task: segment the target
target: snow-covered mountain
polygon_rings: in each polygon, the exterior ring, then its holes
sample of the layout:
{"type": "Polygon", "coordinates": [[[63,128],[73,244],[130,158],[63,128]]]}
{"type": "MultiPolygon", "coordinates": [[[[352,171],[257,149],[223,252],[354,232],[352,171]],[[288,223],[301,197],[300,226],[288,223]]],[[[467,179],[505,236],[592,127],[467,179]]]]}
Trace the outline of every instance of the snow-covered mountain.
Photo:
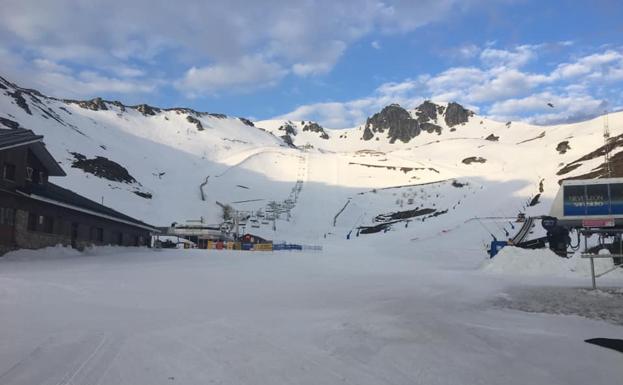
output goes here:
{"type": "MultiPolygon", "coordinates": [[[[424,103],[409,110],[392,104],[367,119],[361,126],[337,130],[323,127],[315,122],[275,120],[252,122],[246,119],[179,108],[162,109],[146,105],[128,106],[116,101],[101,100],[79,101],[54,98],[18,86],[0,77],[0,128],[27,128],[45,136],[46,145],[69,175],[54,182],[147,222],[162,226],[203,217],[207,223],[219,224],[224,204],[251,214],[246,230],[275,239],[312,239],[361,233],[367,237],[384,236],[405,241],[423,239],[457,230],[477,220],[478,236],[486,240],[491,232],[500,238],[513,231],[508,219],[482,220],[486,217],[512,218],[521,210],[533,214],[545,214],[562,178],[585,176],[596,177],[603,173],[603,117],[580,123],[540,127],[519,122],[497,122],[479,116],[455,103],[424,103]],[[267,219],[273,209],[280,213],[275,225],[267,219]]],[[[613,174],[623,176],[620,147],[623,142],[623,113],[611,113],[608,118],[613,140],[613,174]]]]}

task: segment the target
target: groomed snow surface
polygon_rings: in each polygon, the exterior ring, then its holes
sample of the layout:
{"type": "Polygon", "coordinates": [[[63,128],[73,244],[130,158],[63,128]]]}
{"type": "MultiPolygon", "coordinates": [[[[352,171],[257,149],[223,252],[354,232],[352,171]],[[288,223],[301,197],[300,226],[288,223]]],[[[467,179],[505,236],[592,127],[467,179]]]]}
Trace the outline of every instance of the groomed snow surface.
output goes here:
{"type": "MultiPolygon", "coordinates": [[[[518,309],[513,298],[527,303],[556,306],[562,301],[574,302],[573,296],[555,293],[586,293],[590,280],[581,273],[535,275],[528,266],[518,270],[521,251],[506,249],[497,261],[484,263],[483,253],[467,250],[435,251],[435,243],[389,246],[384,242],[364,243],[332,240],[321,253],[127,249],[119,248],[94,249],[83,254],[57,247],[38,252],[20,251],[0,260],[0,384],[350,384],[619,384],[623,374],[621,353],[585,343],[590,337],[621,338],[623,330],[616,320],[591,319],[546,306],[518,309]]],[[[620,303],[621,292],[604,290],[582,296],[620,303]]],[[[618,275],[598,280],[604,286],[621,283],[618,275]]],[[[570,262],[552,259],[561,265],[564,272],[570,262]]],[[[534,267],[528,255],[525,264],[534,267]]],[[[557,257],[538,255],[539,259],[557,257]]]]}

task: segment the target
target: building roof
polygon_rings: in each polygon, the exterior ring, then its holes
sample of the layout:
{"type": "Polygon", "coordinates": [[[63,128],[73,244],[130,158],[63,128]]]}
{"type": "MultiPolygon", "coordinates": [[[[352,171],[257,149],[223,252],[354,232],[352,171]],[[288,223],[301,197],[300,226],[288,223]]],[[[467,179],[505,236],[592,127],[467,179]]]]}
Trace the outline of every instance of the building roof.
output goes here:
{"type": "Polygon", "coordinates": [[[43,136],[34,134],[32,130],[22,129],[0,129],[0,151],[18,147],[27,146],[31,149],[37,158],[45,165],[50,176],[66,176],[66,174],[46,148],[42,140],[43,136]]]}
{"type": "Polygon", "coordinates": [[[49,182],[43,186],[34,184],[30,186],[18,189],[21,194],[36,200],[43,201],[48,203],[82,212],[114,221],[138,227],[152,231],[157,231],[155,227],[112,209],[52,183],[49,182]]]}
{"type": "Polygon", "coordinates": [[[0,129],[0,150],[25,145],[32,143],[41,141],[44,137],[40,135],[35,135],[31,130],[21,129],[0,129]]]}

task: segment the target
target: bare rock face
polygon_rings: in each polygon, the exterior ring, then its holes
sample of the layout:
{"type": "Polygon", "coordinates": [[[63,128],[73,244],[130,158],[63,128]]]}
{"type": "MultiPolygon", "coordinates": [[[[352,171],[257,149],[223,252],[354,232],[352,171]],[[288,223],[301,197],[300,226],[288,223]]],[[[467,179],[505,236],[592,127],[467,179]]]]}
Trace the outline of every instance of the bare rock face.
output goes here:
{"type": "Polygon", "coordinates": [[[473,156],[474,157],[469,157],[462,160],[462,164],[463,163],[468,165],[474,163],[485,163],[487,160],[485,158],[473,156]]]}
{"type": "Polygon", "coordinates": [[[9,96],[13,97],[17,105],[24,110],[27,114],[32,115],[32,114],[28,105],[28,104],[25,99],[22,95],[22,91],[21,90],[17,90],[11,93],[8,93],[9,96]]]}
{"type": "Polygon", "coordinates": [[[142,104],[135,107],[140,112],[145,116],[149,115],[153,116],[157,114],[155,113],[160,111],[158,110],[160,109],[152,107],[146,104],[142,104]]]}
{"type": "Polygon", "coordinates": [[[439,135],[441,135],[442,131],[441,127],[435,124],[427,122],[423,122],[425,123],[420,123],[420,127],[422,131],[425,131],[429,133],[433,133],[435,132],[439,135]]]}
{"type": "Polygon", "coordinates": [[[248,119],[240,117],[241,118],[237,118],[244,124],[251,127],[255,127],[253,122],[248,119]]]}
{"type": "Polygon", "coordinates": [[[565,154],[567,151],[571,149],[571,148],[569,145],[569,141],[562,141],[557,145],[556,150],[557,151],[561,154],[565,154]]]}
{"type": "Polygon", "coordinates": [[[489,135],[485,138],[485,140],[492,141],[497,141],[499,140],[499,136],[495,136],[493,133],[489,135]]]}
{"type": "Polygon", "coordinates": [[[126,168],[119,164],[105,157],[97,156],[94,158],[90,159],[80,153],[74,152],[70,152],[74,157],[71,167],[81,169],[85,172],[92,174],[98,177],[112,181],[131,184],[137,182],[135,178],[131,176],[126,168]]]}
{"type": "Polygon", "coordinates": [[[416,108],[416,113],[417,119],[419,123],[423,123],[431,121],[437,121],[437,112],[439,106],[427,100],[425,101],[416,108]]]}
{"type": "Polygon", "coordinates": [[[83,108],[95,111],[104,110],[108,110],[108,108],[102,98],[98,97],[93,99],[85,101],[78,101],[77,104],[82,108],[83,108]]]}
{"type": "Polygon", "coordinates": [[[189,123],[193,124],[197,127],[198,131],[203,131],[204,129],[204,128],[201,123],[198,119],[192,116],[188,115],[186,118],[186,119],[189,123]]]}
{"type": "Polygon", "coordinates": [[[295,127],[291,124],[290,123],[286,123],[284,124],[278,128],[278,130],[283,131],[285,131],[285,134],[288,135],[296,136],[297,134],[295,127]]]}
{"type": "Polygon", "coordinates": [[[369,134],[366,130],[377,133],[384,133],[387,129],[387,136],[392,144],[397,140],[407,143],[413,138],[420,134],[421,130],[418,121],[412,118],[408,111],[397,104],[391,104],[378,113],[375,114],[367,120],[364,132],[364,140],[370,140],[371,138],[369,134]]]}
{"type": "Polygon", "coordinates": [[[374,134],[371,129],[367,126],[366,126],[364,130],[363,136],[362,139],[367,141],[373,138],[374,136],[374,134]]]}
{"type": "Polygon", "coordinates": [[[296,148],[296,147],[291,136],[288,134],[280,136],[280,137],[289,147],[296,148]]]}
{"type": "Polygon", "coordinates": [[[320,133],[320,138],[325,139],[329,139],[329,135],[325,132],[323,127],[318,124],[314,122],[309,122],[303,126],[303,131],[309,131],[317,133],[320,133]]]}
{"type": "Polygon", "coordinates": [[[464,108],[464,107],[457,103],[451,101],[448,105],[445,111],[445,121],[448,127],[452,127],[460,124],[468,122],[469,117],[473,116],[473,112],[464,108]]]}

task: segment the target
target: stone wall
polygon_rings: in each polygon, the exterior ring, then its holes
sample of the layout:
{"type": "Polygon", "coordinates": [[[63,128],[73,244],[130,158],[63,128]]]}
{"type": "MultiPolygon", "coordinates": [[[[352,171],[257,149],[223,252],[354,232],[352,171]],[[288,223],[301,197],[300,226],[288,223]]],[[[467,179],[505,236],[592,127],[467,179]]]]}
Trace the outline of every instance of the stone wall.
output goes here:
{"type": "Polygon", "coordinates": [[[28,212],[23,210],[16,210],[15,227],[15,243],[19,248],[36,249],[60,244],[67,246],[71,244],[71,239],[67,235],[55,233],[52,234],[38,231],[28,231],[28,212]]]}

